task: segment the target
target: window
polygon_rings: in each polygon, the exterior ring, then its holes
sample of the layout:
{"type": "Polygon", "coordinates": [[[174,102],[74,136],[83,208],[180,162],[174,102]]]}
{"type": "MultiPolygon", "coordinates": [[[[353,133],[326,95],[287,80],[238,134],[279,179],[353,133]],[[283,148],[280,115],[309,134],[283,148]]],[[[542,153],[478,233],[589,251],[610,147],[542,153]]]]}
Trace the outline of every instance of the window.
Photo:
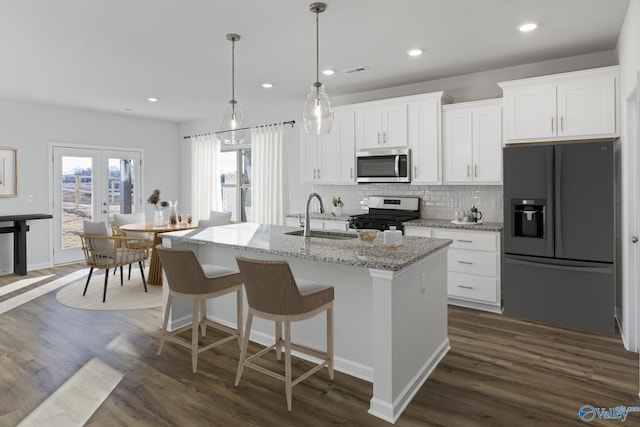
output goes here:
{"type": "Polygon", "coordinates": [[[222,194],[223,210],[232,212],[231,219],[236,222],[251,222],[252,218],[251,199],[251,150],[248,148],[240,148],[228,150],[223,148],[221,155],[220,166],[222,194]]]}

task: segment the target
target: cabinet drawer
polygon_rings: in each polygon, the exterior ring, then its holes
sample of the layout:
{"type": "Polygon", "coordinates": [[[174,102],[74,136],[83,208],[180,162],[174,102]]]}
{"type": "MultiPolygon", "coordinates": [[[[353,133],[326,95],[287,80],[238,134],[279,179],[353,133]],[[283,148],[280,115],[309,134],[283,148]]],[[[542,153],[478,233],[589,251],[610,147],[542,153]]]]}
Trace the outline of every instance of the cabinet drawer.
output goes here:
{"type": "Polygon", "coordinates": [[[498,279],[496,278],[478,276],[462,273],[448,272],[448,293],[449,297],[468,299],[480,301],[495,304],[499,303],[498,298],[498,279]]]}
{"type": "Polygon", "coordinates": [[[457,249],[453,248],[448,251],[448,271],[453,272],[465,273],[496,277],[498,275],[497,260],[497,254],[494,252],[457,249]]]}
{"type": "Polygon", "coordinates": [[[452,239],[453,241],[451,248],[470,249],[497,252],[497,234],[490,232],[483,233],[481,232],[475,232],[453,231],[448,230],[434,229],[432,232],[432,237],[439,238],[452,239]]]}
{"type": "Polygon", "coordinates": [[[416,226],[405,226],[404,229],[405,235],[409,236],[428,237],[432,237],[432,230],[428,228],[416,226]]]}

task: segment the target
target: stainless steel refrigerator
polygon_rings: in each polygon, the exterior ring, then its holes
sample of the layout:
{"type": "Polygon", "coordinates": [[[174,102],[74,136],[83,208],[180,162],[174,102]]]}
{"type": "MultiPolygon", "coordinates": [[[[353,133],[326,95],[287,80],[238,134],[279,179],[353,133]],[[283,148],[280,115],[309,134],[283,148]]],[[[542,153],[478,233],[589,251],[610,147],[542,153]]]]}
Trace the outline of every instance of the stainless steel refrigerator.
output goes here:
{"type": "Polygon", "coordinates": [[[503,148],[504,195],[503,296],[504,313],[508,315],[570,327],[608,333],[615,332],[614,308],[615,300],[615,257],[617,217],[616,198],[616,163],[617,141],[603,141],[538,145],[512,146],[503,148]]]}

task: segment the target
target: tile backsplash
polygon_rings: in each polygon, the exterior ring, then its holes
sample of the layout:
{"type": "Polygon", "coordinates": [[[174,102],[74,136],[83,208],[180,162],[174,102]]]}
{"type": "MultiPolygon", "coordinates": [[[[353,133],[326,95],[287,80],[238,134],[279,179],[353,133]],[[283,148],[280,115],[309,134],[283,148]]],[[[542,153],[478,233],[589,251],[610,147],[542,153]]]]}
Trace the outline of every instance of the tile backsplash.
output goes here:
{"type": "MultiPolygon", "coordinates": [[[[416,196],[422,198],[421,214],[422,218],[445,219],[453,219],[454,211],[462,209],[467,210],[474,206],[483,213],[483,218],[488,222],[503,222],[503,187],[499,185],[418,185],[396,184],[362,184],[345,186],[323,185],[313,185],[313,191],[319,193],[323,200],[327,212],[332,208],[331,202],[334,196],[341,198],[344,204],[343,213],[348,214],[363,213],[366,208],[366,201],[369,196],[377,195],[404,196],[416,196]]],[[[317,203],[314,208],[319,209],[317,203]]]]}

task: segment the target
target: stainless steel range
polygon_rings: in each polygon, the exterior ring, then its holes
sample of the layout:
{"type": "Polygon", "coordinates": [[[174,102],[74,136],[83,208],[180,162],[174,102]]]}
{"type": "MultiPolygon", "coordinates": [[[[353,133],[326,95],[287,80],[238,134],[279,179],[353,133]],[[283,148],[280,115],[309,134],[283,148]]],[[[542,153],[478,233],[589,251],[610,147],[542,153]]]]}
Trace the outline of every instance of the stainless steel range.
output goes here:
{"type": "Polygon", "coordinates": [[[403,231],[403,227],[402,223],[410,220],[420,218],[420,197],[414,197],[376,196],[370,196],[368,200],[369,213],[351,216],[349,219],[349,227],[356,229],[369,229],[388,230],[390,226],[395,226],[397,230],[403,231]]]}

